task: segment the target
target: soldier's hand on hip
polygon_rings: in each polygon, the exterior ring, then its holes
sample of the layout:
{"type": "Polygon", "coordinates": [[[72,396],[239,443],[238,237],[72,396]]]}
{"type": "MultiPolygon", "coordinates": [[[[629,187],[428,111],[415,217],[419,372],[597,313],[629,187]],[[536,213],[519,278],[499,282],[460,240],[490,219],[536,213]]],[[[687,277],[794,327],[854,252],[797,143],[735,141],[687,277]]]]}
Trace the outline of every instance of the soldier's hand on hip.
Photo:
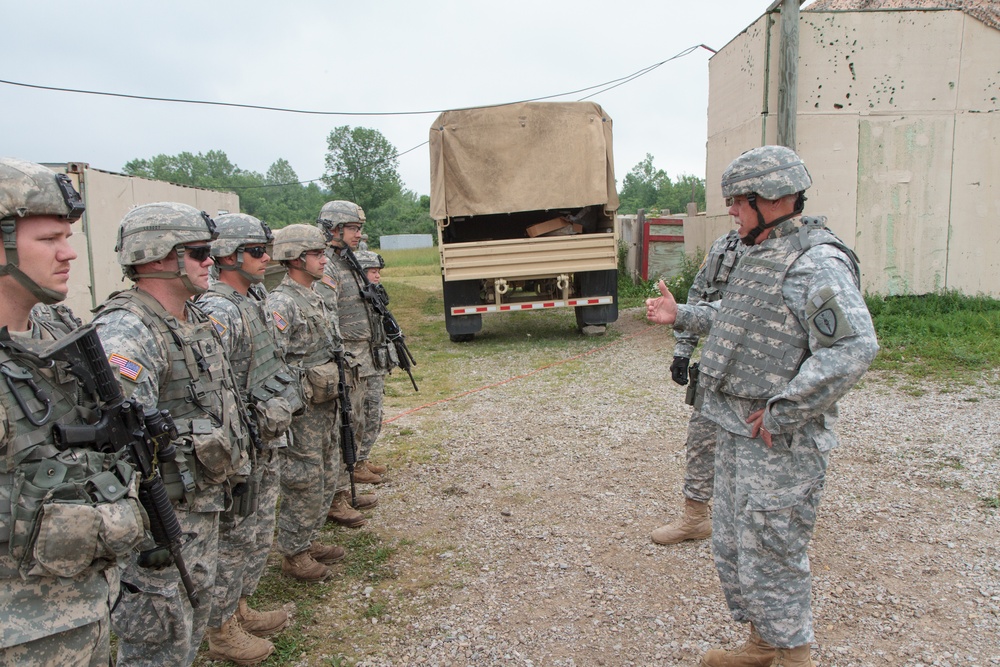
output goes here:
{"type": "Polygon", "coordinates": [[[679,385],[684,386],[688,384],[688,380],[689,358],[681,356],[674,356],[670,369],[672,380],[679,385]]]}

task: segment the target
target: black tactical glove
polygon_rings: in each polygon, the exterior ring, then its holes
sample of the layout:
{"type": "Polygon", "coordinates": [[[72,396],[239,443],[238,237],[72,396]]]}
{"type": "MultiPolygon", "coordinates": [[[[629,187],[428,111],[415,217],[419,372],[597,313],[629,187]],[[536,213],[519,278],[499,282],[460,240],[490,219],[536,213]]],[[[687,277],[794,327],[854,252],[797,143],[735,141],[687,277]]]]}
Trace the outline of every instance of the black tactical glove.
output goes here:
{"type": "Polygon", "coordinates": [[[679,385],[683,386],[688,384],[688,378],[689,358],[680,356],[674,356],[673,361],[670,367],[672,380],[679,385]]]}

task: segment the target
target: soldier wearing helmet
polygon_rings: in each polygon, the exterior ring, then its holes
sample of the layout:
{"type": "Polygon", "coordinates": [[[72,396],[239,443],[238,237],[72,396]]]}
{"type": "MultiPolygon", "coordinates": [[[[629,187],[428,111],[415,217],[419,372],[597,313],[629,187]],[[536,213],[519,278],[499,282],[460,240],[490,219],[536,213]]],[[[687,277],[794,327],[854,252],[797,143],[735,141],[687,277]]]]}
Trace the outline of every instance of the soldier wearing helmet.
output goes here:
{"type": "Polygon", "coordinates": [[[339,380],[334,325],[314,284],[325,274],[327,240],[315,226],[294,224],[275,232],[274,255],[289,272],[267,298],[266,309],[273,322],[277,340],[288,364],[305,391],[305,410],[292,421],[290,446],[282,450],[281,503],[278,519],[277,550],[283,555],[282,570],[287,576],[306,582],[321,582],[330,576],[329,565],[342,559],[345,554],[343,548],[322,544],[317,537],[326,519],[326,508],[332,502],[342,471],[338,439],[340,416],[337,404],[337,384],[339,380]]]}
{"type": "Polygon", "coordinates": [[[268,251],[274,236],[266,223],[248,214],[232,213],[215,218],[218,236],[211,244],[218,279],[196,300],[220,336],[242,397],[249,409],[255,443],[250,452],[252,468],[243,492],[220,518],[219,555],[211,617],[208,622],[209,657],[216,660],[231,660],[241,665],[264,660],[275,648],[266,638],[286,627],[289,617],[283,609],[261,612],[250,608],[246,599],[254,593],[264,570],[273,539],[280,480],[279,448],[287,446],[286,434],[294,412],[304,408],[297,380],[284,361],[275,341],[272,319],[265,309],[266,292],[262,283],[270,258],[268,251]]]}
{"type": "Polygon", "coordinates": [[[117,665],[191,665],[207,628],[218,559],[219,514],[231,506],[249,469],[249,430],[243,405],[219,336],[207,315],[190,300],[208,288],[212,241],[217,237],[215,224],[208,214],[186,204],[162,202],[138,206],[127,213],[120,222],[117,251],[124,272],[135,284],[132,289],[114,294],[98,308],[94,323],[126,394],[147,409],[168,410],[177,426],[176,460],[159,462],[161,474],[183,531],[195,536],[183,546],[187,563],[198,564],[190,570],[200,605],[194,609],[183,592],[176,568],[148,569],[140,566],[141,559],[133,557],[122,574],[122,594],[112,616],[112,626],[119,640],[117,665]]]}
{"type": "Polygon", "coordinates": [[[672,325],[676,330],[709,335],[701,358],[702,414],[717,425],[713,551],[723,591],[734,620],[749,624],[749,638],[738,651],[711,650],[703,658],[702,665],[812,665],[809,646],[814,637],[807,547],[812,535],[830,450],[838,443],[831,427],[837,416],[837,401],[865,374],[879,347],[860,289],[860,272],[855,253],[825,227],[825,218],[803,218],[804,190],[812,184],[803,162],[790,148],[766,145],[746,152],[731,163],[722,177],[723,192],[747,249],[731,273],[721,300],[714,304],[678,305],[661,281],[661,297],[647,301],[648,320],[672,325]]]}
{"type": "Polygon", "coordinates": [[[56,303],[67,294],[71,263],[77,256],[69,242],[73,224],[84,213],[84,204],[66,175],[56,173],[40,165],[12,158],[0,158],[0,227],[3,239],[0,261],[0,361],[7,381],[0,383],[0,664],[107,664],[110,656],[109,578],[116,576],[118,558],[126,558],[145,536],[132,467],[117,454],[96,451],[95,445],[57,446],[52,429],[57,424],[84,426],[99,407],[76,377],[41,356],[71,329],[59,320],[31,316],[33,305],[56,303]],[[121,493],[81,497],[78,488],[105,488],[115,486],[121,493]],[[102,539],[104,535],[117,535],[119,541],[102,539]]]}
{"type": "MultiPolygon", "coordinates": [[[[347,258],[360,244],[365,217],[363,209],[352,201],[336,200],[324,204],[317,219],[317,225],[325,234],[330,246],[327,255],[329,259],[323,280],[317,287],[337,322],[337,330],[351,367],[348,375],[351,386],[352,417],[357,446],[366,427],[365,402],[371,378],[389,371],[389,348],[379,319],[361,293],[363,280],[352,268],[347,258]]],[[[328,514],[331,520],[349,527],[358,527],[367,522],[358,510],[372,508],[378,503],[375,494],[358,495],[354,507],[351,503],[348,478],[345,476],[328,514]]],[[[358,450],[353,476],[355,482],[377,484],[382,482],[381,474],[387,469],[368,460],[368,454],[358,450]]]]}

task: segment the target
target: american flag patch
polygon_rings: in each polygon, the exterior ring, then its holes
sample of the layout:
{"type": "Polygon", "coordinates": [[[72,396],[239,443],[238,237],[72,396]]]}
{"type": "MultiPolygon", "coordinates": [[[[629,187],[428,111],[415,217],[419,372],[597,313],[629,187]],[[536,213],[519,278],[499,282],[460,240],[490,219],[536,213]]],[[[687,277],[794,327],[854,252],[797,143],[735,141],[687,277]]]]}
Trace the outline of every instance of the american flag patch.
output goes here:
{"type": "Polygon", "coordinates": [[[321,280],[322,283],[335,290],[337,289],[337,282],[330,277],[325,274],[321,280]]]}
{"type": "Polygon", "coordinates": [[[209,318],[213,326],[217,332],[220,336],[224,335],[224,334],[227,329],[227,327],[214,317],[209,314],[209,318]]]}
{"type": "Polygon", "coordinates": [[[108,360],[110,364],[119,368],[120,375],[132,381],[136,381],[142,370],[142,366],[135,362],[116,353],[114,353],[109,356],[108,360]]]}
{"type": "Polygon", "coordinates": [[[288,325],[287,321],[276,311],[272,311],[274,321],[277,328],[282,332],[288,325]]]}

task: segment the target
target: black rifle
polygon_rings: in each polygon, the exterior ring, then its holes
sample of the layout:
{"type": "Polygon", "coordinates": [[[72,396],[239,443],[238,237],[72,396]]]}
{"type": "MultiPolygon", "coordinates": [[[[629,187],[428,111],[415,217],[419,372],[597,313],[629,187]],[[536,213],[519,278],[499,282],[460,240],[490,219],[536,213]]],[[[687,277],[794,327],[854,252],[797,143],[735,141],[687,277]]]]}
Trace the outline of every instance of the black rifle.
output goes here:
{"type": "Polygon", "coordinates": [[[144,410],[139,403],[125,398],[94,327],[88,324],[56,342],[41,358],[65,362],[87,391],[99,400],[100,417],[96,423],[89,425],[72,425],[56,424],[53,428],[54,437],[62,448],[73,446],[91,446],[99,451],[122,452],[139,476],[139,499],[149,518],[150,530],[157,548],[140,553],[139,564],[144,567],[160,568],[170,564],[171,557],[177,568],[192,607],[199,606],[198,596],[181,554],[183,534],[158,468],[158,462],[174,460],[177,451],[172,443],[179,435],[168,411],[144,410]]]}
{"type": "Polygon", "coordinates": [[[354,473],[355,464],[357,463],[355,443],[352,421],[349,388],[346,381],[346,370],[347,362],[344,353],[337,352],[336,361],[338,368],[338,392],[340,405],[341,425],[341,442],[342,456],[350,479],[352,508],[357,506],[354,473]]]}
{"type": "Polygon", "coordinates": [[[354,272],[359,275],[363,283],[361,294],[379,316],[387,339],[393,344],[397,354],[399,367],[407,373],[415,390],[419,391],[413,375],[411,369],[416,363],[415,359],[405,343],[405,336],[402,332],[396,320],[388,308],[389,298],[387,293],[382,285],[371,283],[356,257],[349,247],[344,247],[343,255],[354,272]]]}

